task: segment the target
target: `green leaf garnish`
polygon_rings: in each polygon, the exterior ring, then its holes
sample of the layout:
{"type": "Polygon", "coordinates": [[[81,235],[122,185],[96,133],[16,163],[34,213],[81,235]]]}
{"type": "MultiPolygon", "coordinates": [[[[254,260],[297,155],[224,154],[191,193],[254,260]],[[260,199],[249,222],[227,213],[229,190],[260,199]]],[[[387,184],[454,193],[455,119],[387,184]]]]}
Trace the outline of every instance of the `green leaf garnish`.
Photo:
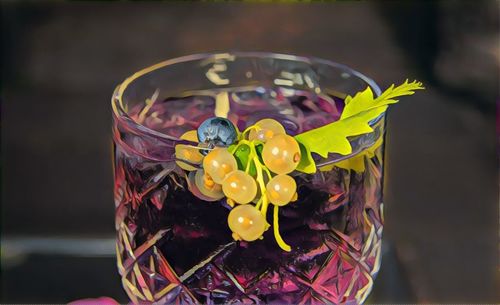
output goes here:
{"type": "MultiPolygon", "coordinates": [[[[421,82],[414,81],[410,83],[406,80],[402,85],[395,87],[393,84],[378,97],[374,99],[372,90],[369,86],[363,91],[358,93],[353,97],[347,96],[345,100],[345,107],[339,120],[329,124],[300,134],[294,138],[305,147],[305,153],[302,153],[300,162],[314,162],[310,152],[316,153],[326,159],[329,153],[335,153],[347,155],[353,152],[348,137],[369,133],[373,131],[369,124],[370,121],[376,118],[385,111],[390,104],[397,103],[396,97],[415,94],[413,90],[424,89],[421,82]]],[[[307,168],[310,172],[311,169],[313,165],[309,164],[307,168]]],[[[304,171],[302,166],[298,171],[304,171]]]]}
{"type": "Polygon", "coordinates": [[[358,93],[353,97],[347,96],[345,100],[345,107],[342,112],[340,120],[351,117],[360,113],[363,112],[380,107],[385,107],[385,110],[389,104],[393,104],[398,102],[398,100],[393,98],[397,97],[414,94],[414,90],[424,89],[421,82],[414,81],[409,83],[407,79],[404,83],[397,87],[393,84],[378,97],[373,100],[373,93],[369,87],[363,91],[358,93]]]}

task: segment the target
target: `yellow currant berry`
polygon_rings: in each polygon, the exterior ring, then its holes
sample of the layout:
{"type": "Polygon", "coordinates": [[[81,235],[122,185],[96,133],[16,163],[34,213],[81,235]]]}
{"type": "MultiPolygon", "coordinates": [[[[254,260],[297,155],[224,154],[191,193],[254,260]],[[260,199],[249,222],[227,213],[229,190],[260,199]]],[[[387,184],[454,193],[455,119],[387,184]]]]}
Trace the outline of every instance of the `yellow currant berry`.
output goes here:
{"type": "Polygon", "coordinates": [[[241,170],[237,170],[228,174],[224,180],[222,184],[222,188],[223,192],[227,197],[240,204],[245,204],[251,202],[255,197],[257,193],[257,185],[253,177],[241,170]]]}
{"type": "Polygon", "coordinates": [[[203,160],[203,167],[205,172],[212,178],[215,183],[221,184],[225,177],[231,172],[237,169],[237,162],[233,155],[226,150],[228,149],[219,147],[212,150],[207,154],[203,160]]]}
{"type": "Polygon", "coordinates": [[[218,200],[223,198],[224,196],[221,185],[214,182],[211,177],[202,170],[198,170],[195,175],[195,183],[197,187],[201,194],[212,199],[218,200]]]}
{"type": "Polygon", "coordinates": [[[254,124],[258,129],[252,129],[249,133],[249,140],[255,140],[266,141],[272,138],[273,136],[281,134],[287,134],[284,128],[278,121],[271,119],[262,119],[254,124]]]}
{"type": "Polygon", "coordinates": [[[297,188],[295,180],[289,175],[280,174],[274,177],[270,180],[266,186],[266,193],[268,198],[270,202],[278,206],[283,206],[289,203],[293,198],[296,193],[296,188],[297,188]]]}
{"type": "Polygon", "coordinates": [[[261,212],[252,205],[248,204],[240,205],[232,209],[229,214],[228,219],[228,224],[230,228],[233,233],[233,237],[238,240],[239,239],[247,241],[255,241],[261,237],[268,227],[267,223],[264,217],[261,212]]]}
{"type": "Polygon", "coordinates": [[[197,130],[191,130],[184,133],[184,134],[180,136],[180,139],[186,140],[194,142],[198,142],[197,130]]]}
{"type": "Polygon", "coordinates": [[[292,137],[288,135],[277,135],[265,142],[262,152],[262,157],[265,164],[272,172],[279,174],[286,174],[292,172],[297,166],[300,160],[300,148],[296,140],[292,137]]]}
{"type": "MultiPolygon", "coordinates": [[[[201,154],[199,149],[183,144],[179,144],[175,146],[175,154],[176,158],[187,161],[193,164],[201,164],[204,156],[201,154]]],[[[197,134],[196,130],[192,130],[183,134],[180,139],[196,142],[198,141],[197,134]]],[[[196,167],[186,163],[178,160],[176,164],[183,169],[190,171],[196,170],[196,167]]]]}

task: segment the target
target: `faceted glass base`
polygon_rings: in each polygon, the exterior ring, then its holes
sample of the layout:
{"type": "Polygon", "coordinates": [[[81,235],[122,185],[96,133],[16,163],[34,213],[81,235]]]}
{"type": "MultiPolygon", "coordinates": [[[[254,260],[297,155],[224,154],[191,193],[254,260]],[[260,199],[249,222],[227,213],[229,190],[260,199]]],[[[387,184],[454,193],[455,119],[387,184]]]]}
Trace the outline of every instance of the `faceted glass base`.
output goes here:
{"type": "Polygon", "coordinates": [[[365,172],[359,173],[335,167],[330,171],[298,178],[300,200],[280,210],[280,228],[283,237],[292,247],[292,252],[283,252],[275,243],[271,230],[265,233],[263,240],[250,243],[232,241],[226,222],[228,210],[218,203],[204,202],[191,194],[175,167],[165,169],[159,164],[143,164],[140,170],[117,150],[117,193],[118,264],[124,287],[133,302],[158,302],[162,304],[216,304],[220,303],[251,304],[303,304],[348,303],[357,304],[363,302],[371,290],[374,276],[379,269],[382,226],[382,206],[380,202],[380,163],[377,156],[365,160],[365,172]]]}

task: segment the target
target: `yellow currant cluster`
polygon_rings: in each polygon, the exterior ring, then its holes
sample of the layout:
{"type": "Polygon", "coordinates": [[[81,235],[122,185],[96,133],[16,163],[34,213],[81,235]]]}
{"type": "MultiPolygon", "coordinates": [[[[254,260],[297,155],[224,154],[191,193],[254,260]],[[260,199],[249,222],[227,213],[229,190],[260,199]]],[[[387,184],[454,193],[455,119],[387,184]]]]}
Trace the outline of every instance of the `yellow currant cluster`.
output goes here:
{"type": "MultiPolygon", "coordinates": [[[[295,170],[301,158],[299,145],[294,138],[286,134],[284,127],[274,119],[262,119],[239,134],[237,141],[228,147],[216,147],[212,149],[204,156],[201,152],[199,147],[180,144],[175,147],[176,152],[177,164],[182,168],[189,171],[188,180],[191,191],[197,196],[208,201],[215,201],[226,197],[228,203],[232,208],[228,216],[228,224],[235,240],[254,241],[261,238],[263,234],[270,226],[266,220],[267,210],[270,203],[274,206],[273,221],[273,226],[275,238],[282,249],[290,252],[290,246],[283,241],[279,233],[278,220],[278,213],[279,207],[284,206],[297,199],[296,186],[295,180],[288,174],[295,170]]],[[[192,141],[197,141],[197,132],[193,130],[184,134],[181,139],[192,141]]]]}

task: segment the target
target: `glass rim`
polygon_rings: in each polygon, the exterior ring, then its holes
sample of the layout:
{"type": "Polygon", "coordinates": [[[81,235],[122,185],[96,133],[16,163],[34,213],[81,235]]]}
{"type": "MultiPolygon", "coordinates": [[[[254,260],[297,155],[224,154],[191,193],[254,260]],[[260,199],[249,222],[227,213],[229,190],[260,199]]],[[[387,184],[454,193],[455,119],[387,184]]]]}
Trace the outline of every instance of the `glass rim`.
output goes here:
{"type": "Polygon", "coordinates": [[[315,63],[333,67],[339,69],[343,70],[358,78],[364,82],[372,89],[375,96],[381,95],[381,90],[375,81],[358,71],[353,69],[346,65],[329,60],[311,56],[302,56],[280,53],[252,51],[248,52],[232,51],[230,52],[215,52],[199,53],[172,58],[158,63],[142,69],[129,76],[116,87],[113,93],[111,101],[113,114],[113,119],[120,121],[128,125],[134,129],[144,133],[148,135],[172,141],[180,141],[180,139],[152,129],[136,121],[129,116],[123,104],[123,95],[128,86],[137,79],[153,71],[169,66],[180,63],[211,58],[218,59],[223,59],[231,56],[240,57],[271,58],[285,60],[300,61],[311,65],[315,63]]]}

